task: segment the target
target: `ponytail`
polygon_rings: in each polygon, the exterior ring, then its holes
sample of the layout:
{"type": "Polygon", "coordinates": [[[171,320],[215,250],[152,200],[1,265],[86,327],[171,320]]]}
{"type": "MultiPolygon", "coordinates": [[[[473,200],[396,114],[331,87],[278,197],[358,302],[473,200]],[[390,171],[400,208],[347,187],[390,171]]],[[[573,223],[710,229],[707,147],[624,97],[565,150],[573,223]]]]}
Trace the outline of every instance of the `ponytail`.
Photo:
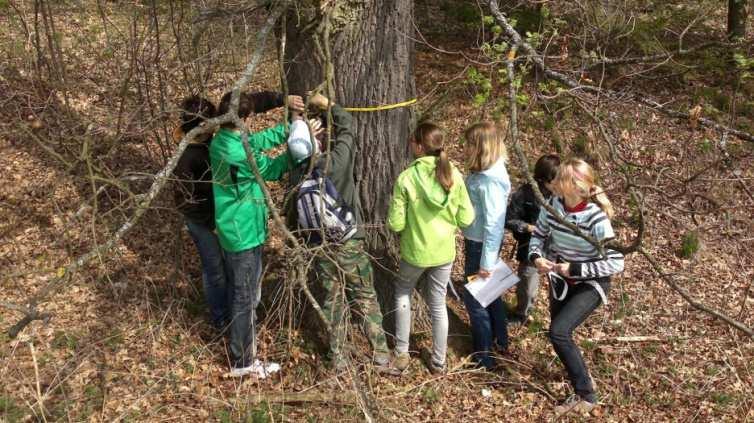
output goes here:
{"type": "Polygon", "coordinates": [[[611,220],[615,213],[612,205],[604,190],[600,186],[594,185],[591,190],[590,195],[592,199],[600,208],[606,215],[611,220]]]}
{"type": "Polygon", "coordinates": [[[437,180],[447,193],[453,187],[453,176],[451,163],[446,153],[443,148],[444,134],[440,128],[432,123],[428,122],[423,122],[418,125],[414,132],[412,140],[422,146],[427,155],[433,156],[437,157],[436,164],[436,176],[437,180]]]}
{"type": "Polygon", "coordinates": [[[437,156],[436,165],[436,177],[438,181],[445,190],[446,192],[450,192],[453,185],[453,181],[452,168],[446,152],[442,148],[437,156]]]}

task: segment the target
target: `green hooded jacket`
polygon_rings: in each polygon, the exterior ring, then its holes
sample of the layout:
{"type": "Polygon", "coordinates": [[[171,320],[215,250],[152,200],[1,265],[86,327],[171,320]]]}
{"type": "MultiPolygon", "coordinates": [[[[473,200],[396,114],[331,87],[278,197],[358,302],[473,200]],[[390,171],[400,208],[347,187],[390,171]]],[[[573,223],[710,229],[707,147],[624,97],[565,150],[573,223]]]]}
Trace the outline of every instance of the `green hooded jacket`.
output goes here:
{"type": "Polygon", "coordinates": [[[420,267],[430,267],[445,264],[454,261],[456,252],[455,245],[455,233],[458,228],[470,225],[474,220],[474,210],[469,198],[461,173],[453,166],[453,185],[447,193],[435,177],[436,157],[426,156],[416,160],[400,174],[395,184],[388,216],[388,226],[390,230],[400,233],[400,246],[401,258],[410,264],[420,267]]]}
{"type": "MultiPolygon", "coordinates": [[[[261,186],[256,182],[254,174],[248,163],[239,132],[233,130],[222,128],[215,135],[210,144],[210,158],[213,177],[213,189],[216,227],[220,244],[226,251],[237,252],[253,248],[263,244],[267,236],[268,211],[261,186]]],[[[292,162],[287,152],[272,158],[262,153],[285,142],[287,135],[285,126],[281,124],[263,131],[249,134],[248,140],[261,175],[265,181],[277,181],[290,169],[292,162]]]]}

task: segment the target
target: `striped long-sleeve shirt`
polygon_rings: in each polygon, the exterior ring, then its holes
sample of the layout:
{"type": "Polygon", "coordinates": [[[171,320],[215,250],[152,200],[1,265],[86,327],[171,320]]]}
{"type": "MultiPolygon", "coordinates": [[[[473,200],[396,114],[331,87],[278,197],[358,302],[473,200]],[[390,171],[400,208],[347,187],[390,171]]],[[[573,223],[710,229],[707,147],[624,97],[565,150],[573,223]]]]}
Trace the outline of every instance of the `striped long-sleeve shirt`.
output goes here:
{"type": "MultiPolygon", "coordinates": [[[[590,280],[607,277],[622,271],[624,266],[624,256],[619,252],[605,247],[605,256],[601,255],[595,247],[568,228],[559,223],[546,209],[542,208],[536,224],[536,228],[530,241],[529,258],[531,262],[540,257],[545,257],[553,261],[570,263],[569,269],[570,279],[581,280],[590,280]],[[548,241],[548,247],[546,252],[544,246],[548,241]]],[[[583,207],[579,207],[574,211],[568,211],[560,198],[553,197],[549,203],[563,219],[576,225],[584,233],[599,241],[614,238],[614,233],[608,217],[595,203],[588,203],[583,207]]]]}

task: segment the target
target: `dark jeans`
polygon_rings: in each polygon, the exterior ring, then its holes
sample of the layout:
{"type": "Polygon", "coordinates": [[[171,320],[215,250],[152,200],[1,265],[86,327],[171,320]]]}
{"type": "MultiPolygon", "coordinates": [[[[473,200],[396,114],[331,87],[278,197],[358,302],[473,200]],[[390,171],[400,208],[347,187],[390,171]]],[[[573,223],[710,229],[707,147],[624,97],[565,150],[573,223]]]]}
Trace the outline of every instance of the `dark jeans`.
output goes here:
{"type": "MultiPolygon", "coordinates": [[[[493,343],[495,339],[499,348],[505,350],[508,346],[507,320],[504,302],[499,297],[485,308],[466,290],[463,291],[463,298],[470,320],[474,350],[474,359],[481,365],[487,368],[493,368],[496,362],[491,355],[493,343]]],[[[464,273],[467,277],[479,271],[483,243],[464,239],[465,253],[464,273]]]]}
{"type": "Polygon", "coordinates": [[[237,368],[250,366],[254,360],[256,353],[256,309],[261,299],[260,279],[262,268],[262,246],[238,252],[225,252],[232,298],[231,305],[232,320],[230,326],[230,350],[231,366],[237,368]]]}
{"type": "MultiPolygon", "coordinates": [[[[573,331],[601,304],[600,296],[594,287],[584,283],[570,286],[567,294],[563,301],[557,301],[553,296],[551,287],[549,291],[551,320],[549,335],[552,344],[557,354],[567,371],[569,379],[574,390],[581,398],[594,403],[597,399],[583,356],[572,338],[573,331]]],[[[609,278],[603,278],[598,281],[607,296],[610,287],[609,278]]],[[[563,282],[558,282],[557,292],[561,294],[563,282]]]]}
{"type": "Polygon", "coordinates": [[[224,255],[216,234],[205,225],[194,222],[189,219],[185,219],[187,229],[198,251],[201,260],[204,296],[209,308],[212,323],[217,329],[222,329],[230,319],[229,294],[224,261],[224,255]]]}

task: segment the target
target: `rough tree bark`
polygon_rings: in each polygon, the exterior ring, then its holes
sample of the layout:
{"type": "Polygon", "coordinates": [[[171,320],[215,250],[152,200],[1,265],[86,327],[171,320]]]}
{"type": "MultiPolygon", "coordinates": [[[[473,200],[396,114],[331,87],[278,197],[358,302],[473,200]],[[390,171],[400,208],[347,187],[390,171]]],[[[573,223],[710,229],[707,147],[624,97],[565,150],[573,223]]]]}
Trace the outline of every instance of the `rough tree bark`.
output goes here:
{"type": "Polygon", "coordinates": [[[730,40],[738,40],[743,39],[746,35],[746,28],[748,15],[747,6],[748,0],[728,0],[728,7],[727,34],[730,40]]]}
{"type": "MultiPolygon", "coordinates": [[[[339,3],[331,14],[330,56],[333,66],[334,100],[345,107],[364,107],[393,104],[412,99],[416,96],[413,72],[414,44],[412,37],[413,0],[352,0],[339,3]]],[[[389,110],[354,113],[357,154],[355,172],[363,210],[364,222],[368,227],[368,243],[371,253],[380,259],[388,257],[388,252],[397,245],[385,228],[370,226],[384,224],[386,217],[393,183],[409,159],[407,141],[413,116],[411,107],[402,107],[389,110]]],[[[316,25],[310,24],[323,18],[315,8],[307,9],[305,1],[292,11],[287,20],[285,60],[288,86],[291,93],[302,93],[320,86],[325,80],[322,59],[318,53],[314,38],[316,25]]],[[[389,284],[377,282],[378,290],[383,301],[389,293],[389,284]]]]}

